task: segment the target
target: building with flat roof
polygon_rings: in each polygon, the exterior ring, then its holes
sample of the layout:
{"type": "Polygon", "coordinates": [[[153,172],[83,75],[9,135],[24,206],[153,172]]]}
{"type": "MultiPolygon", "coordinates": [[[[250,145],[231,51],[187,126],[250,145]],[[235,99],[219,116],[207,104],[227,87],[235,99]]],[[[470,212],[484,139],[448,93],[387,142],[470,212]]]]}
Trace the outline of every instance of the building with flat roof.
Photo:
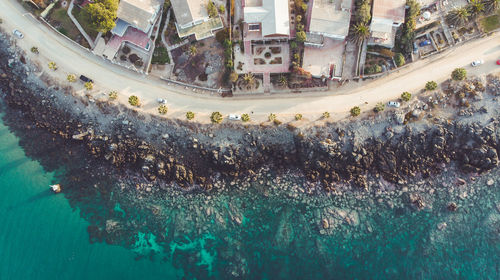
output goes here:
{"type": "Polygon", "coordinates": [[[117,13],[117,19],[129,25],[124,27],[125,24],[121,24],[122,29],[114,30],[116,35],[120,30],[122,34],[127,30],[123,30],[130,26],[131,26],[145,33],[149,34],[153,26],[157,19],[163,3],[163,1],[159,0],[121,0],[119,3],[117,13]]]}
{"type": "Polygon", "coordinates": [[[313,0],[312,6],[306,29],[307,30],[302,67],[314,77],[319,78],[331,78],[340,77],[342,73],[343,63],[343,56],[345,48],[345,41],[349,31],[350,20],[353,4],[353,0],[313,0]]]}
{"type": "Polygon", "coordinates": [[[210,19],[207,8],[208,6],[208,0],[171,0],[171,4],[175,15],[177,32],[180,38],[186,37],[191,35],[195,36],[196,40],[201,40],[210,37],[214,35],[213,31],[223,28],[223,23],[219,16],[210,19]]]}
{"type": "Polygon", "coordinates": [[[351,14],[352,0],[313,0],[310,19],[308,26],[308,33],[319,35],[341,40],[345,39],[348,34],[351,14]]]}
{"type": "Polygon", "coordinates": [[[290,27],[289,4],[289,0],[244,0],[243,5],[244,21],[248,26],[248,32],[260,33],[260,37],[287,36],[290,36],[290,27]]]}
{"type": "Polygon", "coordinates": [[[378,45],[389,48],[393,48],[394,46],[395,35],[397,30],[405,20],[405,10],[406,0],[374,0],[372,10],[372,21],[370,27],[371,33],[371,37],[368,42],[369,45],[378,45]]]}

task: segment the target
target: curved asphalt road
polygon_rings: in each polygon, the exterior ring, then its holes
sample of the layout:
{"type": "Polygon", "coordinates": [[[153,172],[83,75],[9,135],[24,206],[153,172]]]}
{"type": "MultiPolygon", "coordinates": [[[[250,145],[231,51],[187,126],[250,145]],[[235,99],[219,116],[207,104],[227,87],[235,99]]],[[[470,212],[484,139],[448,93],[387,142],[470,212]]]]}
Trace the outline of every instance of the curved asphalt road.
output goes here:
{"type": "Polygon", "coordinates": [[[140,96],[145,111],[154,112],[157,106],[155,100],[159,97],[168,99],[169,116],[184,118],[185,111],[197,112],[197,120],[208,121],[205,117],[215,110],[224,114],[235,113],[252,113],[252,119],[258,121],[266,120],[268,113],[276,113],[283,120],[292,119],[296,113],[302,113],[304,117],[313,120],[321,116],[322,112],[329,111],[334,119],[344,118],[352,106],[361,106],[362,110],[369,110],[378,102],[384,102],[398,98],[402,91],[417,92],[430,80],[441,81],[449,77],[454,68],[464,67],[472,74],[483,74],[497,72],[500,68],[494,62],[500,58],[500,33],[467,43],[430,58],[416,62],[398,72],[371,82],[349,84],[345,87],[328,92],[263,96],[245,96],[229,98],[221,98],[208,95],[197,94],[179,87],[167,86],[166,82],[152,77],[147,77],[112,64],[96,56],[64,38],[28,14],[16,0],[0,0],[0,16],[3,20],[2,28],[9,32],[16,28],[24,33],[25,39],[17,40],[17,45],[25,49],[31,59],[39,61],[50,74],[64,80],[69,73],[84,74],[94,79],[97,91],[117,90],[120,94],[119,100],[124,103],[131,94],[140,96]],[[48,61],[55,61],[60,69],[54,72],[46,67],[48,61]],[[470,62],[477,59],[483,59],[485,64],[474,68],[470,67],[470,62]],[[36,56],[28,51],[33,46],[39,47],[40,55],[36,56]]]}

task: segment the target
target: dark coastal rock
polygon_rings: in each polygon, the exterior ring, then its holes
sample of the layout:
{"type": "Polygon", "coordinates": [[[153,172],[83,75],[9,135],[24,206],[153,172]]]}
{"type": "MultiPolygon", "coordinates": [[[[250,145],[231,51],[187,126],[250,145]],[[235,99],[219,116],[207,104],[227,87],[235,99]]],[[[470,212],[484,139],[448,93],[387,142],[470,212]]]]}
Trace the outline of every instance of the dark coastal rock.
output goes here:
{"type": "Polygon", "coordinates": [[[455,212],[458,208],[457,204],[453,202],[452,201],[449,205],[448,203],[447,209],[452,212],[455,212]]]}
{"type": "MultiPolygon", "coordinates": [[[[388,125],[379,136],[369,135],[356,141],[357,130],[355,124],[344,123],[324,127],[289,130],[284,126],[262,128],[258,126],[236,127],[229,124],[217,127],[152,118],[148,123],[140,113],[102,101],[94,104],[83,98],[73,97],[70,87],[57,90],[30,82],[24,67],[28,66],[13,60],[11,69],[6,62],[0,66],[0,86],[3,100],[11,109],[22,111],[24,119],[36,128],[42,128],[72,144],[84,147],[96,158],[105,160],[120,170],[135,170],[149,180],[175,181],[183,187],[198,185],[204,189],[211,189],[214,185],[214,178],[230,181],[244,177],[255,180],[260,169],[269,167],[276,172],[283,173],[293,170],[305,175],[309,181],[318,182],[328,191],[334,190],[337,184],[347,182],[361,189],[370,189],[366,175],[381,176],[389,182],[401,185],[409,178],[416,176],[428,177],[441,171],[444,165],[454,161],[466,172],[483,173],[499,165],[500,133],[497,115],[484,125],[476,123],[464,123],[437,118],[424,129],[416,129],[409,125],[394,129],[388,125]],[[115,117],[115,121],[102,124],[96,121],[110,119],[104,115],[121,113],[127,117],[115,117]]],[[[488,84],[485,92],[496,94],[500,82],[490,77],[493,85],[488,84]]],[[[372,120],[361,124],[370,128],[376,123],[372,120]]],[[[423,202],[416,199],[413,203],[423,208],[423,202]]]]}

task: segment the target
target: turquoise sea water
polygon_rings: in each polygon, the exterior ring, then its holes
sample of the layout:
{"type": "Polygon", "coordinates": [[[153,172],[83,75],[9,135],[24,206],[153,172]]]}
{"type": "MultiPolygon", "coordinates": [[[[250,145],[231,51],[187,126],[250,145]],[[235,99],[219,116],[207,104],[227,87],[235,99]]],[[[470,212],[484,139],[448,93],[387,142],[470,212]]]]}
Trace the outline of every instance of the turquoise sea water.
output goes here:
{"type": "MultiPolygon", "coordinates": [[[[79,184],[63,166],[48,172],[39,162],[47,164],[46,157],[34,156],[37,160],[27,157],[19,142],[35,141],[36,137],[20,140],[0,121],[0,279],[182,279],[356,279],[500,279],[500,197],[497,179],[494,186],[487,187],[480,179],[476,184],[476,191],[469,191],[463,199],[458,199],[455,192],[439,189],[429,197],[430,210],[416,211],[399,199],[394,197],[394,204],[356,192],[337,198],[322,196],[288,195],[275,189],[265,190],[259,186],[213,194],[188,193],[184,195],[170,196],[157,191],[149,195],[145,192],[136,193],[133,186],[114,186],[103,192],[98,180],[78,193],[74,190],[56,196],[47,189],[50,184],[63,181],[66,187],[79,184]],[[445,209],[450,200],[457,201],[460,207],[456,213],[450,213],[445,209]],[[330,231],[321,233],[321,217],[330,217],[330,231]],[[445,222],[445,228],[438,229],[445,222]]],[[[45,152],[56,156],[58,148],[43,147],[45,152]]]]}

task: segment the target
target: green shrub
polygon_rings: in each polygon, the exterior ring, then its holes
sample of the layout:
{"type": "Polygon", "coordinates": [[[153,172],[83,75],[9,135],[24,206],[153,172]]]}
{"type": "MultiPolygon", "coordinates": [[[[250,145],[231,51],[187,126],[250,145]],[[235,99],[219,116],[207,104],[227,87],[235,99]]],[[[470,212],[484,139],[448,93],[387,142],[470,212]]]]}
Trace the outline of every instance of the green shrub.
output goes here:
{"type": "Polygon", "coordinates": [[[31,52],[35,54],[39,54],[39,51],[37,47],[32,47],[31,50],[31,52]]]}
{"type": "Polygon", "coordinates": [[[403,92],[401,95],[401,99],[406,102],[408,102],[411,98],[412,94],[411,96],[411,93],[407,92],[403,92]]]}
{"type": "Polygon", "coordinates": [[[168,112],[168,107],[165,105],[160,105],[158,108],[158,110],[159,114],[164,115],[168,112]]]}
{"type": "Polygon", "coordinates": [[[451,75],[452,79],[456,81],[460,81],[465,79],[467,75],[467,71],[463,68],[458,68],[454,69],[451,75]]]}
{"type": "Polygon", "coordinates": [[[304,42],[306,39],[306,33],[304,31],[300,31],[296,33],[296,40],[299,42],[304,42]]]}
{"type": "Polygon", "coordinates": [[[385,108],[385,104],[380,102],[379,103],[378,102],[374,108],[374,112],[378,113],[379,112],[383,111],[385,108]]]}
{"type": "Polygon", "coordinates": [[[356,106],[352,108],[351,108],[350,112],[351,116],[355,117],[360,115],[361,111],[360,107],[356,106]]]}
{"type": "Polygon", "coordinates": [[[273,113],[272,113],[268,116],[268,120],[271,122],[274,122],[272,121],[276,120],[276,115],[273,113]]]}
{"type": "Polygon", "coordinates": [[[220,124],[223,120],[223,117],[221,113],[219,112],[214,112],[212,113],[210,118],[212,123],[220,124]]]}
{"type": "Polygon", "coordinates": [[[431,91],[437,89],[438,86],[436,82],[434,81],[428,81],[425,86],[425,89],[429,91],[431,91]]]}
{"type": "Polygon", "coordinates": [[[138,107],[140,106],[140,101],[138,97],[134,95],[130,96],[128,100],[129,104],[133,106],[138,107]]]}
{"type": "Polygon", "coordinates": [[[323,119],[331,118],[330,117],[330,113],[328,112],[324,112],[322,115],[323,119]]]}
{"type": "Polygon", "coordinates": [[[93,84],[93,83],[89,81],[88,83],[87,81],[84,85],[85,89],[90,91],[91,90],[92,90],[94,85],[93,84]]]}
{"type": "Polygon", "coordinates": [[[244,113],[246,114],[242,114],[241,118],[243,122],[246,122],[250,121],[250,118],[249,114],[244,113]]]}
{"type": "Polygon", "coordinates": [[[194,119],[195,115],[194,112],[190,111],[189,110],[186,114],[186,118],[189,120],[190,120],[194,119]]]}
{"type": "Polygon", "coordinates": [[[380,65],[376,64],[365,68],[364,70],[365,74],[374,74],[382,72],[382,67],[380,65]]]}
{"type": "Polygon", "coordinates": [[[56,63],[51,61],[51,62],[48,63],[48,65],[49,69],[54,70],[54,71],[58,69],[58,67],[56,63]]]}
{"type": "Polygon", "coordinates": [[[108,95],[110,100],[116,100],[118,96],[118,95],[117,91],[110,91],[108,95]]]}
{"type": "Polygon", "coordinates": [[[218,15],[218,12],[216,7],[214,3],[210,0],[208,3],[207,7],[207,11],[209,15],[209,17],[214,18],[218,15]]]}
{"type": "Polygon", "coordinates": [[[298,120],[296,121],[301,120],[302,120],[303,117],[302,114],[296,114],[295,116],[295,120],[298,120]]]}
{"type": "Polygon", "coordinates": [[[76,82],[77,79],[75,74],[68,74],[67,77],[67,81],[72,83],[76,82]]]}
{"type": "Polygon", "coordinates": [[[397,66],[400,67],[404,65],[405,64],[405,60],[403,55],[400,53],[396,53],[395,57],[394,55],[394,60],[397,66]]]}

